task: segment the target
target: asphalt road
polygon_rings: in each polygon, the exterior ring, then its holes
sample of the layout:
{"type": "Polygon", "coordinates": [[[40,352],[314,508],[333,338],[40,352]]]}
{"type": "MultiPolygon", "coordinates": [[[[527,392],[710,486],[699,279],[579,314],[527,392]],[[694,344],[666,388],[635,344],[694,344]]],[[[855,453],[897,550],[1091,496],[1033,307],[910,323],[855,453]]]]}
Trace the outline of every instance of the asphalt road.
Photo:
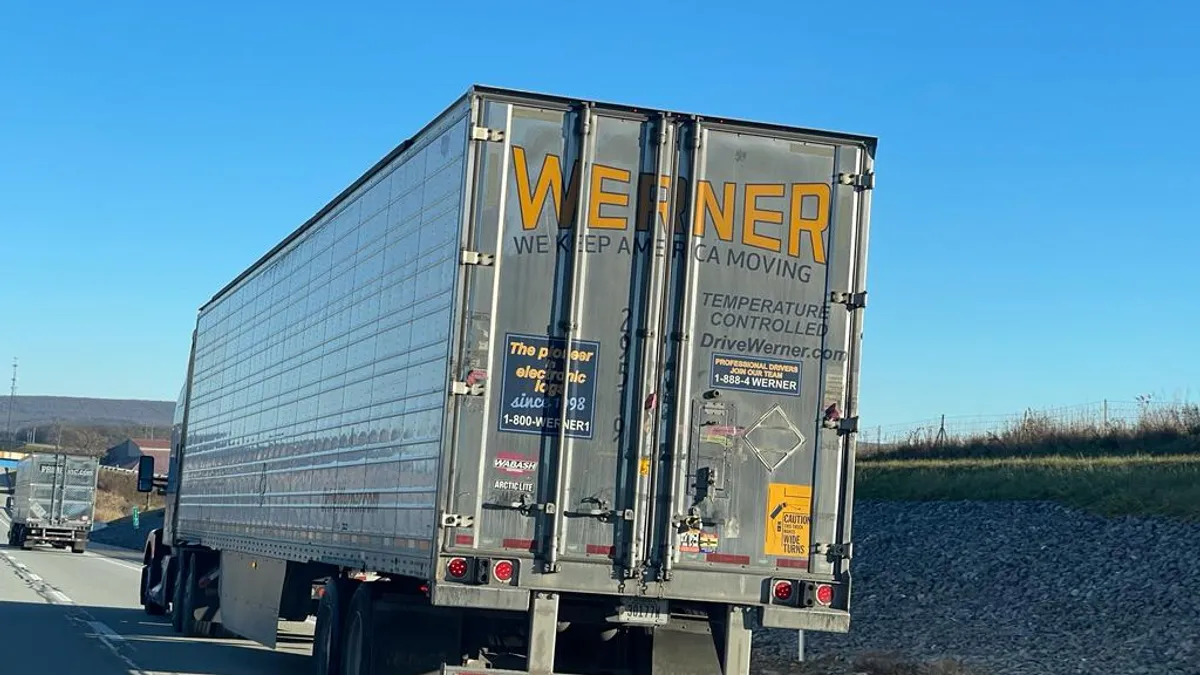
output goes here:
{"type": "MultiPolygon", "coordinates": [[[[173,631],[168,619],[146,615],[136,600],[140,574],[138,552],[94,545],[84,555],[45,547],[27,551],[0,544],[0,644],[5,645],[0,658],[0,672],[16,675],[136,675],[162,673],[193,675],[308,675],[312,624],[281,622],[279,646],[275,651],[245,640],[185,639],[173,631]]],[[[8,517],[0,508],[0,535],[8,533],[8,517]]]]}

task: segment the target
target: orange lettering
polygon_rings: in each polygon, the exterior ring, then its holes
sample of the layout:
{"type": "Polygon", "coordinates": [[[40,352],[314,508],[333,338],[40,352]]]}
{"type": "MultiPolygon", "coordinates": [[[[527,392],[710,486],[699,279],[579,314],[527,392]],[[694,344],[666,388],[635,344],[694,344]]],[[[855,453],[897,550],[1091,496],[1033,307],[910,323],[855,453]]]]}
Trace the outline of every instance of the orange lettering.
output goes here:
{"type": "Polygon", "coordinates": [[[763,222],[778,225],[783,225],[783,212],[759,208],[758,197],[783,197],[785,193],[783,184],[747,184],[745,188],[745,197],[742,239],[744,244],[776,252],[781,251],[782,243],[780,239],[760,234],[756,231],[755,227],[758,222],[763,222]]]}
{"type": "Polygon", "coordinates": [[[727,241],[733,241],[733,218],[735,210],[735,201],[736,183],[727,182],[723,183],[723,200],[718,204],[713,186],[708,180],[699,181],[695,206],[695,218],[693,228],[693,236],[703,236],[706,229],[707,216],[710,216],[720,239],[727,241]]]}
{"type": "Polygon", "coordinates": [[[830,197],[830,187],[822,182],[812,184],[793,184],[791,191],[789,244],[788,253],[794,257],[799,257],[801,245],[801,233],[806,232],[811,243],[814,261],[819,264],[826,263],[826,256],[823,236],[828,228],[830,197]],[[805,203],[812,205],[815,201],[815,212],[811,218],[806,218],[804,212],[805,203]]]}
{"type": "Polygon", "coordinates": [[[548,154],[544,156],[535,189],[531,190],[526,156],[524,148],[517,146],[512,148],[517,191],[523,229],[531,230],[536,228],[538,219],[544,208],[546,198],[548,194],[553,202],[556,220],[558,219],[560,210],[560,196],[562,192],[562,176],[560,159],[556,155],[548,154]]]}
{"type": "Polygon", "coordinates": [[[618,181],[628,185],[631,179],[631,172],[621,168],[595,164],[592,168],[591,190],[588,220],[589,227],[599,229],[623,229],[627,227],[627,218],[623,216],[601,216],[601,207],[606,204],[627,207],[630,202],[630,197],[627,191],[619,192],[606,192],[603,188],[603,180],[608,179],[618,181]]]}

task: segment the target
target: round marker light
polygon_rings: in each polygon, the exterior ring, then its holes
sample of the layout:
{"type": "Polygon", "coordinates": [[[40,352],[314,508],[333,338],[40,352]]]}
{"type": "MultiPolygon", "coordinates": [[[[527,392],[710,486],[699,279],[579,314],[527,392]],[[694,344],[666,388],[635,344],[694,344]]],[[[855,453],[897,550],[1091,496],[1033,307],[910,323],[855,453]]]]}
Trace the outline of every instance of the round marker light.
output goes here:
{"type": "Polygon", "coordinates": [[[775,583],[773,590],[773,594],[776,600],[783,601],[788,601],[792,598],[793,592],[793,583],[786,581],[779,581],[775,583]]]}
{"type": "Polygon", "coordinates": [[[832,603],[834,593],[831,585],[821,584],[816,587],[815,597],[818,603],[827,606],[832,603]]]}
{"type": "Polygon", "coordinates": [[[494,578],[502,582],[508,582],[513,578],[514,566],[512,562],[508,561],[499,561],[494,564],[492,572],[494,578]]]}
{"type": "Polygon", "coordinates": [[[462,579],[466,577],[468,570],[467,560],[461,558],[452,558],[447,565],[447,570],[450,576],[457,579],[462,579]]]}

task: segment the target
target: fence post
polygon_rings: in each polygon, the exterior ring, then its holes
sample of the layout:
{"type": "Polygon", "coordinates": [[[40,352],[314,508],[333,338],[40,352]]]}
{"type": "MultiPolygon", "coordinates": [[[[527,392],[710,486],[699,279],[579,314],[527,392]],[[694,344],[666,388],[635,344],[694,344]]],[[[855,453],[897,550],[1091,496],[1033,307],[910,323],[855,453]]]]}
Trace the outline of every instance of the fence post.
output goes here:
{"type": "Polygon", "coordinates": [[[1103,425],[1108,427],[1108,403],[1106,398],[1103,401],[1103,415],[1102,413],[1103,421],[1103,425]]]}

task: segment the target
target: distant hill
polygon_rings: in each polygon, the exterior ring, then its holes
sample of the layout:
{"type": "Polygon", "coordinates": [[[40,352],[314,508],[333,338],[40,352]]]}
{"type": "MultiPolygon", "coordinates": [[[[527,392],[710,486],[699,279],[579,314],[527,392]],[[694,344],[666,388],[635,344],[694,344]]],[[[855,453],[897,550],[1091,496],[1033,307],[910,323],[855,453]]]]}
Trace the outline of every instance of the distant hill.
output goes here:
{"type": "MultiPolygon", "coordinates": [[[[16,396],[12,401],[12,421],[14,430],[24,427],[57,423],[69,426],[125,426],[169,428],[172,422],[175,402],[168,401],[102,399],[47,396],[16,396]]],[[[10,402],[10,396],[0,396],[0,433],[7,421],[10,402]]]]}

